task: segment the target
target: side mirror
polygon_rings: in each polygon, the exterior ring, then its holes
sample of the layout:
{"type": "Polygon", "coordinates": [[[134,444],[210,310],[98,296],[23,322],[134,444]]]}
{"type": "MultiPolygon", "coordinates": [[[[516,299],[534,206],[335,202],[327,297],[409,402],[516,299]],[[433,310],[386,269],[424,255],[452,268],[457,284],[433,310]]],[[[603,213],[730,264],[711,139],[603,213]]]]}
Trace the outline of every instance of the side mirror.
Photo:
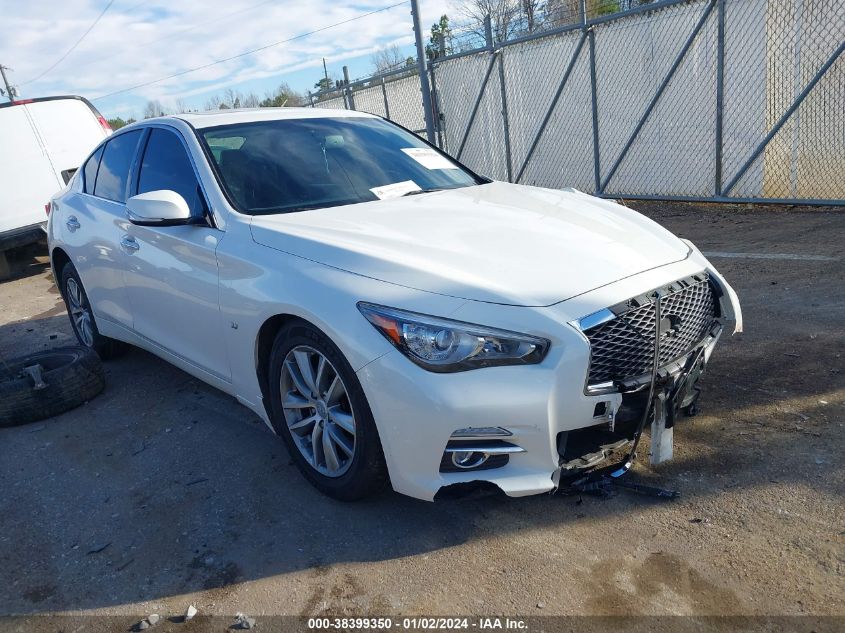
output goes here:
{"type": "Polygon", "coordinates": [[[167,226],[184,225],[192,223],[192,217],[187,203],[181,195],[171,190],[156,190],[134,196],[128,199],[126,205],[129,212],[129,220],[134,224],[144,226],[167,226]]]}

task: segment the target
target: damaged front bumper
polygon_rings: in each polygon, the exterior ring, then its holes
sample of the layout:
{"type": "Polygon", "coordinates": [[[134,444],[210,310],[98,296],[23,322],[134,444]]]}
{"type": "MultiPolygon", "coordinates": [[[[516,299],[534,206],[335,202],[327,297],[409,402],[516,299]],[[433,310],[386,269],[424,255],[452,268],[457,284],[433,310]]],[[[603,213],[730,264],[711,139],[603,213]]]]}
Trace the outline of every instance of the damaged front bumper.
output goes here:
{"type": "MultiPolygon", "coordinates": [[[[511,497],[556,491],[590,475],[629,469],[645,426],[652,421],[655,400],[662,397],[662,410],[671,430],[681,411],[694,407],[697,396],[697,381],[723,331],[742,322],[736,295],[697,250],[687,260],[638,275],[554,306],[531,308],[468,302],[449,317],[464,321],[489,324],[510,330],[542,333],[553,341],[546,359],[538,365],[499,367],[453,374],[434,374],[411,364],[399,352],[389,352],[357,372],[376,421],[393,487],[397,492],[432,501],[440,491],[476,483],[493,484],[511,497]],[[613,392],[591,393],[584,388],[591,357],[590,341],[570,322],[579,316],[690,275],[700,274],[704,269],[719,291],[720,315],[694,347],[681,357],[662,364],[643,381],[614,386],[613,392]],[[483,464],[474,453],[489,453],[483,464]]],[[[664,441],[662,458],[666,458],[668,446],[664,441]]]]}
{"type": "MultiPolygon", "coordinates": [[[[616,416],[609,416],[608,425],[603,428],[593,427],[570,432],[565,439],[561,452],[561,466],[552,476],[556,489],[580,491],[595,489],[627,473],[633,465],[637,455],[637,448],[647,425],[651,425],[651,448],[649,454],[650,464],[658,464],[673,459],[674,424],[684,415],[695,415],[701,391],[697,383],[705,370],[708,359],[723,330],[722,324],[715,322],[705,338],[683,358],[655,370],[649,378],[647,389],[636,389],[623,394],[623,404],[616,416]],[[585,447],[589,452],[579,454],[585,447]]],[[[647,490],[658,496],[675,497],[676,493],[669,494],[655,487],[647,490]]]]}

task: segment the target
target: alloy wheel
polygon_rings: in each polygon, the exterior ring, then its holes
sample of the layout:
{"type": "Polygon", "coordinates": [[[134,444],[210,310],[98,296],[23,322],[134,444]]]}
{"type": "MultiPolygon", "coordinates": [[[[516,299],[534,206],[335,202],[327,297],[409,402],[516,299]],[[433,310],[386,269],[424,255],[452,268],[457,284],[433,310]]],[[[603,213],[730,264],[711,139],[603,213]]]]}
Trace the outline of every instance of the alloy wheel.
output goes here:
{"type": "Polygon", "coordinates": [[[298,449],[312,468],[321,474],[330,477],[339,477],[346,473],[353,461],[356,441],[356,423],[346,387],[338,371],[324,354],[310,346],[300,345],[289,351],[282,365],[280,381],[284,417],[292,438],[298,449]]]}
{"type": "Polygon", "coordinates": [[[84,344],[89,347],[93,347],[94,343],[94,339],[93,320],[87,300],[80,286],[75,279],[71,277],[67,282],[66,287],[66,294],[69,304],[72,322],[79,337],[84,344]]]}

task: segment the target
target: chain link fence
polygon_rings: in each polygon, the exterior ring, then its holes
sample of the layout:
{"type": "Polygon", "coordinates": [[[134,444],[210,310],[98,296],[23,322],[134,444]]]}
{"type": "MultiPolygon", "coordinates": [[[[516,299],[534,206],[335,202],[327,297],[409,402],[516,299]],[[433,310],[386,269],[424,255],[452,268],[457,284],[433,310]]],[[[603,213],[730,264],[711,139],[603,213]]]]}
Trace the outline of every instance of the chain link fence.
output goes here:
{"type": "MultiPolygon", "coordinates": [[[[438,146],[476,171],[495,179],[554,188],[573,187],[607,197],[712,201],[766,201],[845,205],[845,9],[839,0],[560,0],[546,3],[534,14],[452,31],[429,66],[438,146]]],[[[422,135],[426,134],[419,80],[414,69],[407,68],[312,96],[314,106],[358,109],[389,118],[422,135]]]]}
{"type": "Polygon", "coordinates": [[[334,89],[323,91],[309,95],[312,107],[332,109],[351,109],[366,112],[387,118],[423,136],[426,129],[419,78],[416,67],[407,67],[369,78],[342,84],[334,89]]]}

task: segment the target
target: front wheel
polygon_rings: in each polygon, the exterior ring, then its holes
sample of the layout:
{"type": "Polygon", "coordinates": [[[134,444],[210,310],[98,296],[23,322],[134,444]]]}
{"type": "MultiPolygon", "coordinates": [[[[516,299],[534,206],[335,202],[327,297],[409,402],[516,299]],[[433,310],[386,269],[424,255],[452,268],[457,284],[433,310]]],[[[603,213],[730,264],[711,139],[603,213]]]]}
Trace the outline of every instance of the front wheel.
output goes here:
{"type": "Polygon", "coordinates": [[[270,378],[273,425],[277,433],[283,437],[296,464],[305,477],[319,490],[336,499],[348,501],[359,499],[381,491],[388,479],[378,433],[367,401],[356,375],[338,348],[320,331],[307,323],[294,323],[282,329],[276,337],[270,359],[270,378]]]}

